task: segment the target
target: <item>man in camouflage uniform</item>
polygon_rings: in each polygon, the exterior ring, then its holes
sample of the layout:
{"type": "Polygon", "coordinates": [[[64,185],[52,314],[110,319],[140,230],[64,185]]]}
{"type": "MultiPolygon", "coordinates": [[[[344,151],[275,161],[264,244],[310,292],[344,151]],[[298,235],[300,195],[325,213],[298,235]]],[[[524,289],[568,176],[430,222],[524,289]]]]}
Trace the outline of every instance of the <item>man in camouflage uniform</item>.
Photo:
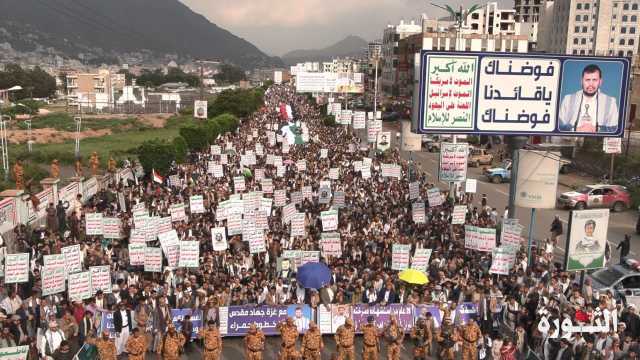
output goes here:
{"type": "Polygon", "coordinates": [[[478,360],[478,354],[477,343],[482,335],[481,331],[478,325],[475,320],[475,317],[471,317],[467,323],[463,326],[460,333],[463,341],[462,352],[462,360],[478,360]]]}
{"type": "Polygon", "coordinates": [[[147,346],[146,339],[140,333],[140,329],[135,327],[132,331],[132,336],[129,337],[126,346],[126,350],[128,354],[128,360],[144,360],[144,355],[147,350],[147,346]]]}
{"type": "Polygon", "coordinates": [[[368,323],[362,327],[363,339],[363,355],[362,353],[363,360],[378,360],[379,348],[378,330],[375,324],[375,319],[372,315],[367,318],[368,323]]]}
{"type": "Polygon", "coordinates": [[[246,354],[246,360],[262,360],[262,353],[264,349],[265,343],[265,336],[261,330],[257,328],[256,323],[251,323],[248,333],[244,338],[246,354]]]}
{"type": "Polygon", "coordinates": [[[219,360],[222,347],[222,342],[221,335],[218,329],[215,325],[215,321],[211,320],[208,323],[208,329],[201,328],[199,336],[203,339],[204,347],[203,359],[208,360],[219,360]]]}
{"type": "Polygon", "coordinates": [[[349,318],[347,318],[344,324],[338,327],[335,337],[336,342],[338,350],[338,360],[344,360],[348,359],[351,360],[355,360],[355,352],[354,345],[355,329],[353,325],[353,321],[349,318]]]}
{"type": "Polygon", "coordinates": [[[439,346],[439,359],[448,360],[454,360],[454,347],[456,340],[455,330],[453,326],[451,321],[450,312],[444,308],[441,327],[436,338],[439,346]]]}
{"type": "Polygon", "coordinates": [[[168,332],[162,340],[158,352],[162,354],[163,360],[176,360],[180,359],[180,355],[183,349],[185,343],[185,339],[183,334],[177,332],[173,324],[168,324],[168,332]]]}
{"type": "Polygon", "coordinates": [[[415,343],[413,354],[414,352],[414,359],[425,359],[427,355],[428,339],[428,330],[426,324],[426,320],[421,317],[413,328],[411,332],[411,337],[415,343]]]}
{"type": "Polygon", "coordinates": [[[400,348],[402,347],[402,343],[404,335],[404,331],[399,326],[395,315],[391,315],[389,323],[385,329],[384,333],[388,343],[387,348],[387,360],[400,360],[400,348]]]}
{"type": "Polygon", "coordinates": [[[290,317],[285,321],[287,322],[282,322],[277,325],[277,330],[281,333],[282,342],[280,351],[279,356],[279,360],[296,360],[299,358],[299,354],[296,348],[296,344],[299,334],[296,326],[292,318],[290,317]]]}
{"type": "Polygon", "coordinates": [[[96,339],[87,339],[87,342],[96,346],[99,355],[99,359],[104,360],[115,360],[117,359],[116,355],[116,351],[115,342],[109,338],[109,331],[103,331],[102,338],[96,339]]]}
{"type": "Polygon", "coordinates": [[[311,321],[309,323],[309,328],[303,337],[302,343],[303,355],[303,360],[321,360],[321,352],[324,346],[323,339],[318,327],[315,322],[311,321]]]}

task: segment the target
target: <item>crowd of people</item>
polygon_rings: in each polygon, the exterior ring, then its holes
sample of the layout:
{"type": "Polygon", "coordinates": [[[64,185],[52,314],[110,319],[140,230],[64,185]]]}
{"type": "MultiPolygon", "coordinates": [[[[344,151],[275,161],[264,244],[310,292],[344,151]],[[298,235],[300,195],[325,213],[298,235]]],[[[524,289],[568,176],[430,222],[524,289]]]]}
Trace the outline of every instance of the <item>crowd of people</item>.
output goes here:
{"type": "MultiPolygon", "coordinates": [[[[364,359],[378,359],[382,343],[389,359],[399,359],[401,345],[411,348],[415,358],[453,359],[460,352],[464,359],[524,359],[530,349],[542,359],[637,359],[640,352],[640,318],[635,308],[616,301],[612,293],[595,294],[587,278],[583,287],[578,286],[574,273],[566,273],[554,258],[552,245],[563,229],[554,225],[548,242],[536,247],[530,264],[524,248],[520,250],[508,276],[490,274],[491,253],[465,249],[464,225],[450,225],[454,203],[467,205],[466,225],[498,229],[505,214],[499,214],[486,197],[474,199],[470,194],[441,192],[446,201],[442,205],[426,207],[426,222],[417,224],[413,222],[409,183],[419,182],[419,200],[424,202],[435,181],[401,157],[398,148],[376,153],[349,127],[324,125],[319,107],[287,85],[273,85],[264,93],[265,107],[242,121],[236,131],[220,135],[216,144],[228,153],[223,177],[217,178],[208,172],[208,162],[220,159],[208,151],[192,153],[185,164],[174,164],[162,183],[142,178],[139,183],[114,182],[90,199],[79,199],[68,207],[51,205],[45,227],[32,230],[22,225],[15,230],[18,251],[31,253],[31,271],[28,283],[4,286],[0,300],[0,348],[28,344],[31,358],[71,359],[75,354],[72,350],[85,343],[95,344],[102,359],[112,359],[126,352],[131,359],[142,359],[147,352],[161,353],[165,359],[175,359],[194,346],[202,346],[206,359],[218,359],[224,342],[217,328],[220,324],[219,307],[235,305],[275,305],[308,304],[315,315],[319,307],[331,304],[436,304],[441,310],[442,324],[437,324],[431,313],[417,321],[411,333],[403,334],[395,324],[378,330],[372,322],[363,328],[364,359]],[[291,224],[282,221],[282,207],[273,207],[265,232],[266,252],[252,254],[240,235],[229,236],[227,251],[213,251],[210,229],[228,225],[217,217],[218,204],[234,194],[233,177],[245,176],[245,192],[261,191],[261,183],[254,175],[259,167],[264,177],[273,179],[273,189],[286,190],[288,195],[310,185],[314,192],[296,205],[297,211],[305,214],[306,236],[290,236],[291,224]],[[151,215],[168,216],[170,204],[187,203],[192,195],[203,195],[206,212],[195,214],[187,212],[187,220],[172,223],[180,239],[200,242],[200,266],[196,268],[165,267],[162,273],[150,273],[129,264],[128,239],[133,223],[132,207],[142,203],[151,215]],[[338,228],[341,241],[342,257],[320,256],[332,271],[332,282],[319,289],[306,289],[296,281],[295,272],[278,269],[277,263],[284,249],[318,250],[322,229],[320,213],[332,207],[317,200],[321,181],[331,181],[331,190],[345,192],[345,206],[340,209],[338,228]],[[41,279],[43,255],[59,254],[62,247],[80,243],[83,266],[110,265],[113,288],[111,294],[98,291],[94,297],[81,301],[70,301],[64,292],[43,297],[41,279]],[[429,283],[422,286],[406,284],[391,270],[392,244],[411,245],[411,253],[420,248],[433,249],[427,271],[429,283]],[[290,104],[294,118],[309,138],[302,144],[292,144],[285,154],[281,142],[270,142],[268,133],[287,124],[280,110],[280,104],[290,104]],[[123,238],[111,241],[85,234],[85,215],[96,212],[121,219],[123,238]],[[568,337],[553,336],[557,323],[567,317],[575,324],[598,324],[611,313],[619,318],[617,329],[593,334],[576,333],[568,337]],[[170,309],[202,309],[203,313],[202,345],[194,344],[188,315],[177,332],[171,320],[170,309]],[[465,301],[477,304],[477,314],[464,324],[450,312],[465,301]],[[240,155],[256,149],[256,143],[263,147],[264,156],[257,156],[256,166],[240,165],[240,155]],[[101,315],[112,311],[116,337],[100,332],[101,315]],[[400,179],[381,176],[382,164],[394,163],[402,166],[400,179]],[[371,177],[365,179],[354,167],[354,162],[371,158],[371,177]],[[285,171],[278,176],[276,166],[267,163],[267,154],[283,156],[285,171]],[[339,179],[329,180],[329,169],[339,167],[339,179]],[[306,169],[299,172],[295,163],[306,159],[306,169]],[[541,321],[551,324],[545,329],[539,325],[541,321]],[[166,180],[171,175],[180,182],[166,180]],[[324,148],[328,156],[319,156],[324,148]]],[[[322,338],[314,322],[297,347],[298,334],[289,322],[278,327],[282,335],[281,358],[318,359],[326,341],[337,341],[338,359],[354,358],[354,328],[348,319],[332,339],[322,338]]],[[[264,335],[254,323],[245,338],[247,359],[260,359],[265,346],[264,335]]]]}

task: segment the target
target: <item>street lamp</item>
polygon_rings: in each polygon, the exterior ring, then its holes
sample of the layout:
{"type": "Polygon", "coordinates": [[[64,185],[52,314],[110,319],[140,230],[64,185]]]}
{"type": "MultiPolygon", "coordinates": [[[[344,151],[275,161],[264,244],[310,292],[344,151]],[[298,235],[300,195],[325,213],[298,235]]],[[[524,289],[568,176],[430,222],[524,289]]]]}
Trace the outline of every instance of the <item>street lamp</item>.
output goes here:
{"type": "Polygon", "coordinates": [[[2,165],[4,172],[4,182],[8,181],[9,170],[8,153],[7,128],[6,130],[7,124],[11,119],[11,117],[6,115],[0,115],[0,146],[2,161],[2,165]]]}
{"type": "MultiPolygon", "coordinates": [[[[31,117],[29,116],[30,117],[24,121],[27,126],[28,137],[27,142],[28,152],[31,153],[32,151],[32,145],[33,141],[32,134],[32,126],[31,117]]],[[[21,103],[16,103],[16,106],[20,106],[28,110],[30,110],[30,108],[25,105],[21,103]]]]}
{"type": "Polygon", "coordinates": [[[80,138],[81,124],[82,118],[79,116],[77,116],[73,118],[76,126],[75,143],[75,155],[77,159],[80,155],[80,138]]]}

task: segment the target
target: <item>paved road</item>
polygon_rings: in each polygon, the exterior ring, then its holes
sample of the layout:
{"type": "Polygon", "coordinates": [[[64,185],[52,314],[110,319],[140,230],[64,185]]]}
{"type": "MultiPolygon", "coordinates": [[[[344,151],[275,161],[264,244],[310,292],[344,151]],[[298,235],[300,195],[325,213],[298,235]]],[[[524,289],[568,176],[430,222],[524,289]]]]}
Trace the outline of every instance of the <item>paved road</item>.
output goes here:
{"type": "MultiPolygon", "coordinates": [[[[626,233],[632,235],[631,245],[631,256],[640,259],[640,236],[635,234],[635,225],[638,215],[636,210],[629,210],[621,213],[611,213],[608,232],[609,240],[613,253],[614,259],[618,261],[619,253],[615,248],[622,239],[626,233]]],[[[489,200],[488,204],[498,210],[501,215],[508,203],[509,183],[497,184],[490,183],[482,174],[482,168],[468,168],[468,177],[478,179],[478,185],[477,193],[475,200],[479,206],[481,194],[486,194],[489,200]]],[[[562,209],[542,209],[536,211],[534,224],[533,241],[542,241],[550,235],[549,229],[555,215],[559,215],[565,227],[565,233],[570,211],[562,209]]],[[[437,180],[438,172],[439,153],[413,152],[413,159],[422,171],[426,172],[429,178],[437,180]]],[[[518,207],[516,211],[516,216],[524,227],[524,235],[527,239],[531,221],[531,209],[518,207]]],[[[384,123],[383,127],[385,131],[399,132],[400,127],[397,123],[384,123]]],[[[565,238],[555,251],[559,259],[564,257],[565,238]]],[[[557,194],[572,190],[565,186],[559,185],[557,194]]],[[[402,151],[402,157],[409,160],[410,154],[402,151]]],[[[447,189],[449,185],[444,183],[437,184],[443,189],[447,189]]],[[[392,146],[397,146],[397,139],[393,136],[392,146]]]]}

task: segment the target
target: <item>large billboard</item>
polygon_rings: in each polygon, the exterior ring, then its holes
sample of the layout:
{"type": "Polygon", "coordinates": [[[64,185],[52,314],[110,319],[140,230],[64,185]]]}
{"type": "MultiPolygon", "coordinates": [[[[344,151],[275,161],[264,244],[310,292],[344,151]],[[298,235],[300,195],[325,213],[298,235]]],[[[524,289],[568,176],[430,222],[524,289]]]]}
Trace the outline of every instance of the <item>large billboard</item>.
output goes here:
{"type": "Polygon", "coordinates": [[[421,55],[421,70],[417,123],[414,127],[418,133],[472,133],[512,135],[591,136],[608,137],[623,136],[629,84],[629,59],[617,57],[600,57],[469,52],[449,52],[423,51],[421,55]]]}
{"type": "Polygon", "coordinates": [[[595,269],[601,268],[605,266],[605,255],[607,240],[607,235],[610,211],[609,209],[594,209],[588,210],[571,211],[568,225],[569,229],[565,250],[565,271],[575,271],[595,269]]]}
{"type": "Polygon", "coordinates": [[[343,93],[364,93],[363,73],[346,73],[324,72],[298,72],[296,75],[296,90],[298,93],[307,92],[343,93]]]}

